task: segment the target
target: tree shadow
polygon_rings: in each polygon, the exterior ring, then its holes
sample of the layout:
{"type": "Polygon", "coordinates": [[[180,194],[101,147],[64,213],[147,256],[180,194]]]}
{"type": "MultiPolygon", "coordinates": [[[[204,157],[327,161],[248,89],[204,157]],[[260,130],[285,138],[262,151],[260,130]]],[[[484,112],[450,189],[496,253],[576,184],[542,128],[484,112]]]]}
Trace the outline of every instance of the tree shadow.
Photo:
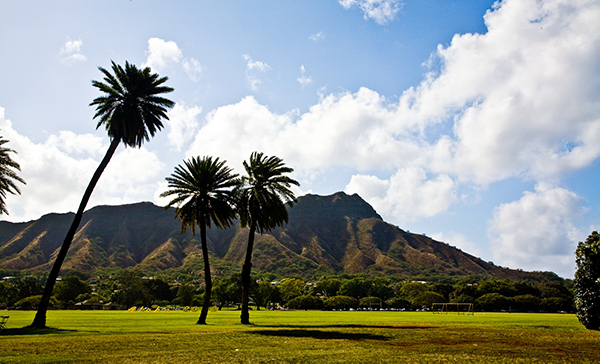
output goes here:
{"type": "Polygon", "coordinates": [[[324,339],[322,340],[331,339],[360,340],[371,340],[386,341],[390,339],[389,337],[383,335],[379,335],[364,333],[356,333],[332,331],[320,330],[294,329],[285,329],[281,330],[257,330],[249,331],[246,333],[276,337],[292,337],[305,338],[324,339]]]}
{"type": "Polygon", "coordinates": [[[384,335],[360,332],[347,332],[327,330],[328,329],[374,329],[397,330],[418,330],[433,329],[437,327],[433,326],[402,326],[380,325],[369,325],[349,324],[347,325],[271,325],[259,326],[266,328],[273,328],[273,330],[269,329],[265,330],[260,329],[247,331],[247,333],[266,336],[281,337],[308,337],[318,339],[372,340],[385,341],[390,340],[390,337],[384,335]]]}
{"type": "Polygon", "coordinates": [[[284,324],[282,325],[258,325],[255,327],[276,328],[348,328],[371,329],[401,330],[422,330],[433,329],[440,328],[437,326],[416,326],[418,325],[410,326],[405,326],[383,325],[372,325],[350,324],[341,324],[311,325],[288,325],[284,324]]]}
{"type": "Polygon", "coordinates": [[[25,327],[21,328],[7,328],[0,330],[0,336],[6,336],[29,335],[40,335],[59,334],[63,334],[79,332],[78,330],[74,330],[60,329],[48,327],[44,328],[38,328],[25,327]]]}

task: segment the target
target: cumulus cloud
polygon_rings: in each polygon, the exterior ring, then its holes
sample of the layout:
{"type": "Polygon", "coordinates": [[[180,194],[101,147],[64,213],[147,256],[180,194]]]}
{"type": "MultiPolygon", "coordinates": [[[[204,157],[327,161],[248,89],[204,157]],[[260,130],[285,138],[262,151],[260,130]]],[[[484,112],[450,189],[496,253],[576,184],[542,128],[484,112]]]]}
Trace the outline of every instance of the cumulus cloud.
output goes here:
{"type": "Polygon", "coordinates": [[[494,212],[493,218],[490,222],[488,232],[492,251],[495,261],[504,265],[513,266],[525,266],[532,269],[553,271],[568,278],[574,274],[574,254],[576,242],[585,238],[579,230],[574,227],[573,222],[584,212],[581,199],[578,195],[568,190],[545,183],[541,183],[535,186],[535,192],[526,191],[521,199],[497,207],[494,212]]]}
{"type": "Polygon", "coordinates": [[[199,80],[203,69],[200,63],[193,58],[187,58],[183,56],[183,53],[175,41],[168,41],[158,38],[150,38],[148,41],[147,60],[141,67],[150,67],[153,72],[160,73],[170,69],[175,65],[180,65],[188,76],[195,82],[199,80]]]}
{"type": "MultiPolygon", "coordinates": [[[[50,135],[43,143],[35,143],[15,130],[10,120],[4,118],[4,109],[0,107],[0,128],[5,139],[9,140],[11,148],[18,152],[13,158],[22,166],[20,176],[28,183],[21,188],[21,195],[8,196],[7,204],[10,215],[2,218],[11,221],[24,221],[38,218],[48,212],[67,212],[76,210],[87,185],[108,147],[108,139],[89,134],[78,135],[71,132],[61,132],[56,135],[50,135]]],[[[96,186],[88,207],[101,203],[118,204],[150,199],[155,188],[151,181],[164,169],[164,165],[153,152],[142,149],[127,148],[118,150],[96,186]]]]}
{"type": "Polygon", "coordinates": [[[312,83],[313,81],[311,77],[305,75],[306,71],[304,65],[300,66],[301,76],[297,78],[297,80],[301,85],[303,89],[306,85],[307,85],[312,83]]]}
{"type": "Polygon", "coordinates": [[[357,193],[367,200],[381,214],[387,218],[401,223],[423,217],[431,217],[447,210],[456,199],[456,184],[448,175],[440,175],[433,178],[428,178],[424,170],[420,168],[407,168],[398,170],[389,180],[382,180],[374,176],[366,175],[353,175],[350,182],[344,190],[350,194],[357,193]]]}
{"type": "Polygon", "coordinates": [[[402,6],[402,2],[399,0],[339,0],[339,2],[346,10],[353,6],[357,6],[363,11],[365,20],[370,18],[374,20],[379,24],[383,25],[393,20],[402,6]]]}
{"type": "Polygon", "coordinates": [[[81,53],[81,48],[83,44],[81,38],[76,40],[68,40],[65,44],[60,50],[61,60],[63,64],[71,65],[75,63],[80,62],[87,60],[87,57],[81,53]]]}
{"type": "Polygon", "coordinates": [[[405,92],[400,101],[405,113],[425,130],[437,123],[451,123],[454,133],[438,139],[432,169],[439,173],[450,173],[477,183],[487,183],[513,176],[524,175],[540,180],[554,178],[566,172],[588,165],[600,155],[600,145],[595,142],[600,135],[600,105],[597,101],[600,91],[600,78],[591,75],[598,75],[599,69],[596,55],[600,52],[600,23],[594,20],[600,17],[600,4],[592,1],[524,1],[506,0],[485,15],[488,33],[456,35],[448,47],[439,46],[435,55],[441,62],[441,69],[430,73],[420,85],[405,92]]]}
{"type": "Polygon", "coordinates": [[[195,135],[198,129],[198,124],[197,117],[202,112],[202,108],[197,106],[188,107],[183,103],[178,103],[168,113],[169,118],[166,122],[170,129],[168,136],[169,143],[178,151],[180,151],[183,145],[192,139],[195,135]]]}
{"type": "Polygon", "coordinates": [[[258,87],[262,82],[261,75],[272,68],[266,63],[259,61],[255,61],[248,55],[244,53],[243,58],[246,62],[246,78],[250,88],[253,91],[257,91],[258,87]]]}

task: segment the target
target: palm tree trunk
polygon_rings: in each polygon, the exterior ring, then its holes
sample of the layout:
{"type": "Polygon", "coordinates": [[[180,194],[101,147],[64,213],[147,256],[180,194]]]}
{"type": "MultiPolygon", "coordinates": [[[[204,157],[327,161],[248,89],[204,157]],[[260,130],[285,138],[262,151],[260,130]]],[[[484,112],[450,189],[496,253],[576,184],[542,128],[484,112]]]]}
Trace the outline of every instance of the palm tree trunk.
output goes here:
{"type": "Polygon", "coordinates": [[[241,324],[250,324],[249,317],[249,297],[251,274],[251,260],[253,249],[255,235],[256,225],[255,221],[251,222],[246,254],[244,264],[242,270],[242,297],[241,320],[241,324]]]}
{"type": "Polygon", "coordinates": [[[205,286],[204,300],[203,305],[200,316],[196,324],[206,325],[206,319],[211,302],[211,298],[212,284],[210,268],[208,251],[206,235],[206,223],[203,218],[200,225],[201,235],[201,242],[202,246],[204,263],[205,286]]]}
{"type": "Polygon", "coordinates": [[[94,174],[84,194],[75,217],[58,254],[48,277],[47,282],[35,317],[30,327],[35,328],[42,328],[46,327],[46,315],[51,295],[62,265],[65,259],[70,246],[81,221],[83,213],[92,193],[94,188],[107,165],[114,154],[121,140],[115,138],[112,141],[103,159],[94,174]]]}

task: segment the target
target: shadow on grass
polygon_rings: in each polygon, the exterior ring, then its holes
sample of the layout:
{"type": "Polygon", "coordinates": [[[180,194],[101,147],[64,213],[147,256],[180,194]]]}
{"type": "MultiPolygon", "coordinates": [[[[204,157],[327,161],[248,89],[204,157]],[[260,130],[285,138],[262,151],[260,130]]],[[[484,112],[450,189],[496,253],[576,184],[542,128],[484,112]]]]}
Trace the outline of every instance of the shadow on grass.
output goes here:
{"type": "Polygon", "coordinates": [[[284,337],[308,337],[318,339],[335,339],[358,340],[371,340],[386,341],[391,339],[384,335],[355,332],[346,332],[326,330],[318,330],[321,329],[353,329],[357,328],[362,329],[408,330],[421,330],[437,328],[433,326],[402,326],[380,325],[367,325],[349,324],[347,325],[280,325],[258,326],[266,328],[272,328],[275,330],[263,330],[259,329],[246,332],[250,334],[256,334],[265,336],[284,337]]]}
{"type": "Polygon", "coordinates": [[[420,330],[433,329],[440,328],[437,326],[405,326],[383,325],[372,325],[350,324],[328,325],[284,325],[260,325],[255,327],[276,328],[324,328],[322,329],[331,328],[348,328],[371,329],[401,330],[420,330]]]}
{"type": "Polygon", "coordinates": [[[365,333],[354,333],[333,331],[317,330],[295,329],[285,329],[283,330],[258,330],[248,331],[248,333],[266,336],[281,337],[293,337],[321,339],[334,339],[357,340],[372,340],[385,341],[391,339],[383,335],[377,335],[365,333]]]}
{"type": "Polygon", "coordinates": [[[21,328],[8,328],[0,330],[0,336],[5,336],[28,335],[38,335],[59,334],[65,334],[78,332],[78,330],[70,330],[53,328],[49,327],[45,328],[38,328],[25,327],[21,328]]]}

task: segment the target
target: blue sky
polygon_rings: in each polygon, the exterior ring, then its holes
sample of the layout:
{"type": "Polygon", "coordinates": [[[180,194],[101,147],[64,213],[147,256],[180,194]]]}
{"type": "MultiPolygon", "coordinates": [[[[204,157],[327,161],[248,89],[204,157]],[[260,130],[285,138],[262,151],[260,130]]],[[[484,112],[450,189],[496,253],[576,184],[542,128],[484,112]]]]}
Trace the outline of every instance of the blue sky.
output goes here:
{"type": "Polygon", "coordinates": [[[598,226],[600,194],[595,183],[599,175],[600,143],[600,4],[597,0],[413,1],[408,0],[220,1],[10,1],[0,0],[0,135],[9,140],[27,183],[20,195],[8,197],[9,221],[28,221],[50,212],[75,211],[87,183],[110,142],[102,129],[96,131],[90,102],[99,95],[90,82],[102,77],[97,67],[128,61],[168,77],[175,106],[163,131],[139,150],[120,147],[100,181],[88,206],[146,201],[163,204],[158,195],[166,189],[165,179],[182,160],[197,155],[218,155],[239,173],[243,161],[255,150],[282,157],[301,184],[296,194],[359,193],[389,222],[416,233],[424,233],[498,265],[529,270],[552,270],[564,277],[573,277],[575,245],[598,226]]]}

